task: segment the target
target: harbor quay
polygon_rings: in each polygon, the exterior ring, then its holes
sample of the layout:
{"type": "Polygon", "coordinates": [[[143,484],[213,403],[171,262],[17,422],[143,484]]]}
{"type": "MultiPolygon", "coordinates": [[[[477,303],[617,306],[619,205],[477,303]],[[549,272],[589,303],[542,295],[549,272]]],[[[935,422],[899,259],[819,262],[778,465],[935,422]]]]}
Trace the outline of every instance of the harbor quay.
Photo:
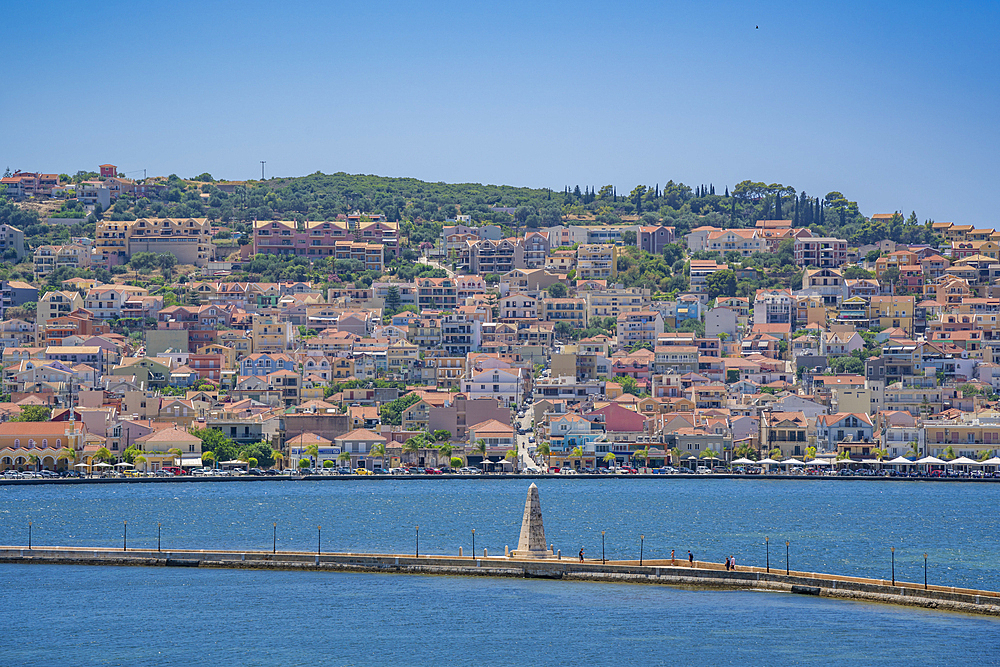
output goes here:
{"type": "Polygon", "coordinates": [[[25,546],[2,546],[0,550],[0,563],[214,568],[297,570],[399,574],[533,578],[575,581],[650,584],[717,589],[757,590],[892,604],[1000,617],[1000,592],[814,573],[740,566],[733,572],[720,563],[661,560],[603,562],[599,559],[578,560],[557,555],[543,559],[482,555],[455,556],[439,555],[334,553],[291,551],[156,550],[41,546],[29,549],[25,546]]]}

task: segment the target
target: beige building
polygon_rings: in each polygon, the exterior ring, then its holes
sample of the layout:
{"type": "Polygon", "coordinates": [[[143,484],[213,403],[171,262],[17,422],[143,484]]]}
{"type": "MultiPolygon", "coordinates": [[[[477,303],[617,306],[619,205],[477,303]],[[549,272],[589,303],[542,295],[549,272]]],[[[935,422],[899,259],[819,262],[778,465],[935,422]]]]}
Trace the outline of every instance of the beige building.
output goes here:
{"type": "Polygon", "coordinates": [[[586,244],[580,246],[577,251],[577,278],[582,280],[599,279],[611,280],[616,278],[618,274],[617,266],[618,252],[618,247],[610,244],[586,244]]]}
{"type": "Polygon", "coordinates": [[[292,324],[287,321],[281,321],[279,317],[271,315],[254,314],[252,327],[253,339],[253,353],[282,352],[290,348],[293,340],[292,324]]]}
{"type": "Polygon", "coordinates": [[[67,315],[76,310],[84,307],[84,299],[78,292],[64,291],[50,291],[41,296],[37,302],[36,321],[40,332],[45,323],[50,319],[67,315]]]}

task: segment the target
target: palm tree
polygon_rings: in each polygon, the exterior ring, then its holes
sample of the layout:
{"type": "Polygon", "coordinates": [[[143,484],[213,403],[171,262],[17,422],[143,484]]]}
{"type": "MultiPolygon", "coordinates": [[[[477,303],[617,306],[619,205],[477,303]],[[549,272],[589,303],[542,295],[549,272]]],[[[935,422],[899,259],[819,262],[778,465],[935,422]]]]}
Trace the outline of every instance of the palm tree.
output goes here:
{"type": "Polygon", "coordinates": [[[806,454],[807,458],[816,458],[817,448],[813,446],[811,446],[806,448],[806,454]]]}
{"type": "Polygon", "coordinates": [[[272,457],[276,464],[278,464],[279,470],[282,468],[281,464],[284,459],[284,454],[278,449],[272,449],[271,453],[272,457]]]}
{"type": "Polygon", "coordinates": [[[76,459],[76,452],[71,448],[67,447],[60,450],[57,458],[57,462],[60,460],[64,460],[68,461],[76,459]]]}
{"type": "Polygon", "coordinates": [[[93,458],[105,461],[109,460],[113,458],[112,452],[105,447],[100,447],[94,455],[93,458]]]}
{"type": "Polygon", "coordinates": [[[182,462],[182,450],[178,448],[169,448],[167,452],[178,459],[178,466],[180,466],[182,462]]]}
{"type": "Polygon", "coordinates": [[[644,448],[637,450],[633,453],[633,459],[638,458],[644,459],[644,467],[648,469],[649,450],[648,446],[644,448]]]}
{"type": "Polygon", "coordinates": [[[945,448],[945,449],[941,457],[946,460],[951,460],[957,457],[952,446],[950,445],[945,448]]]}
{"type": "MultiPolygon", "coordinates": [[[[141,463],[146,465],[147,461],[145,456],[141,455],[137,455],[133,460],[133,464],[137,466],[141,463]]],[[[146,466],[143,464],[143,470],[146,471],[146,466]]],[[[210,454],[212,452],[207,452],[210,454]]]]}
{"type": "Polygon", "coordinates": [[[484,464],[487,460],[487,443],[483,439],[479,439],[473,447],[473,451],[480,453],[482,457],[484,464]]]}
{"type": "Polygon", "coordinates": [[[777,447],[774,448],[769,451],[769,457],[775,460],[781,460],[781,449],[777,447]]]}
{"type": "Polygon", "coordinates": [[[438,460],[440,465],[442,457],[450,463],[451,455],[454,449],[449,443],[444,443],[437,446],[437,449],[439,453],[438,460]]]}
{"type": "Polygon", "coordinates": [[[28,462],[34,466],[36,473],[38,470],[38,465],[40,461],[40,457],[36,454],[29,454],[28,462]]]}
{"type": "Polygon", "coordinates": [[[416,437],[412,437],[407,439],[403,445],[402,450],[404,453],[408,453],[412,455],[413,463],[417,462],[418,457],[421,446],[423,444],[421,440],[416,437]]]}
{"type": "Polygon", "coordinates": [[[609,452],[601,459],[610,466],[612,464],[617,462],[617,457],[613,452],[609,452]]]}
{"type": "Polygon", "coordinates": [[[536,449],[537,453],[541,456],[546,457],[546,466],[548,467],[550,462],[551,454],[551,449],[549,441],[545,441],[540,444],[536,449]]]}
{"type": "MultiPolygon", "coordinates": [[[[583,454],[583,448],[580,446],[576,446],[570,451],[570,456],[575,458],[582,459],[583,454]]],[[[582,465],[582,460],[580,461],[582,465]]]]}
{"type": "Polygon", "coordinates": [[[871,455],[875,460],[881,461],[888,453],[884,450],[879,448],[875,448],[871,450],[871,455]]]}
{"type": "Polygon", "coordinates": [[[386,450],[385,443],[380,442],[373,445],[370,451],[370,455],[379,457],[381,460],[381,466],[384,470],[385,464],[386,450]]]}
{"type": "Polygon", "coordinates": [[[313,459],[316,466],[319,466],[319,448],[318,443],[313,443],[305,447],[305,453],[313,459]]]}
{"type": "Polygon", "coordinates": [[[985,461],[992,457],[992,450],[983,450],[978,458],[979,462],[985,461]]]}
{"type": "Polygon", "coordinates": [[[907,453],[907,456],[915,458],[920,458],[920,453],[918,447],[918,441],[912,441],[909,443],[910,449],[907,453]]]}
{"type": "MultiPolygon", "coordinates": [[[[215,455],[213,451],[204,451],[202,454],[202,458],[203,462],[207,462],[210,464],[214,464],[216,460],[215,455]]],[[[133,461],[134,464],[138,458],[141,458],[136,456],[136,460],[133,461]]]]}
{"type": "Polygon", "coordinates": [[[701,458],[707,460],[712,460],[718,458],[717,453],[713,449],[709,448],[702,453],[701,458]]]}
{"type": "Polygon", "coordinates": [[[349,465],[351,461],[351,457],[350,453],[346,451],[341,451],[337,458],[337,461],[342,464],[347,464],[349,465]]]}
{"type": "Polygon", "coordinates": [[[836,460],[841,461],[850,460],[850,454],[848,450],[843,450],[837,454],[836,460]]]}

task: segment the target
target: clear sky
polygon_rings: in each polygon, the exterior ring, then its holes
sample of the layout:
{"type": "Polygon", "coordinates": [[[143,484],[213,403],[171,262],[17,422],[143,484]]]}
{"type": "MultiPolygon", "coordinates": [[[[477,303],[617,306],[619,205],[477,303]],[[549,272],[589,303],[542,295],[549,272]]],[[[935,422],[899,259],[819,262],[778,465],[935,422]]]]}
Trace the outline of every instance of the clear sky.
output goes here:
{"type": "Polygon", "coordinates": [[[112,0],[90,3],[56,1],[7,5],[0,29],[6,60],[0,98],[6,122],[0,145],[0,168],[69,173],[110,162],[129,174],[193,176],[208,171],[217,178],[259,178],[261,159],[269,176],[343,171],[446,181],[553,187],[615,184],[619,191],[674,180],[723,188],[745,179],[790,185],[816,196],[838,189],[868,213],[916,210],[919,218],[994,226],[1000,161],[1000,2],[873,2],[805,3],[793,2],[450,2],[445,0],[340,2],[269,1],[129,3],[112,0]]]}

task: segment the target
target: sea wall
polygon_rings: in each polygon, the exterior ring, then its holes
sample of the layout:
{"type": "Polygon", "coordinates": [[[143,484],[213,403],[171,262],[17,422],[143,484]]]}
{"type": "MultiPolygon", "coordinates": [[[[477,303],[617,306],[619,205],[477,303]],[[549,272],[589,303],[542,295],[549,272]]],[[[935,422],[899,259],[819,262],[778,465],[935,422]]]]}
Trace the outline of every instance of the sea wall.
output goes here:
{"type": "Polygon", "coordinates": [[[210,551],[190,550],[174,551],[95,549],[60,547],[9,547],[0,547],[0,563],[172,567],[237,568],[294,570],[303,569],[329,571],[437,575],[536,578],[582,581],[668,585],[689,587],[771,591],[921,607],[985,615],[1000,616],[1000,593],[987,591],[898,582],[794,571],[787,573],[750,567],[729,572],[717,563],[695,562],[693,567],[682,561],[645,561],[581,562],[569,559],[524,560],[502,557],[467,557],[367,554],[246,551],[210,551]]]}

